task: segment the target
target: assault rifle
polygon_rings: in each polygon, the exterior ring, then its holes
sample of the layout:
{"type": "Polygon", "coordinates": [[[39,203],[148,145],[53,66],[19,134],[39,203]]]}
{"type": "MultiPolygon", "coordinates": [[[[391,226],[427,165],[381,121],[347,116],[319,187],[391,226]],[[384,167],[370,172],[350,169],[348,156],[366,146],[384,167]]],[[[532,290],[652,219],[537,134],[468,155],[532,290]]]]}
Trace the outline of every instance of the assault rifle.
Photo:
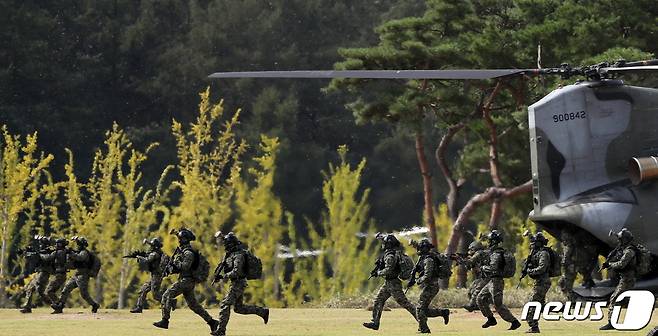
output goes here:
{"type": "Polygon", "coordinates": [[[406,295],[409,290],[409,289],[415,285],[417,280],[416,277],[417,273],[418,273],[421,271],[419,270],[421,262],[423,259],[423,257],[420,257],[418,261],[416,263],[412,272],[411,278],[407,284],[407,287],[405,291],[405,293],[406,295]]]}
{"type": "MultiPolygon", "coordinates": [[[[167,276],[176,272],[174,262],[176,258],[182,251],[178,245],[173,253],[163,271],[163,277],[167,277],[167,276]]],[[[169,233],[172,235],[177,235],[178,231],[175,229],[171,229],[169,233]]]]}
{"type": "Polygon", "coordinates": [[[223,277],[221,273],[224,271],[226,264],[226,255],[223,260],[219,263],[214,272],[213,279],[211,283],[211,285],[213,285],[217,282],[223,279],[223,277]]]}
{"type": "Polygon", "coordinates": [[[469,255],[466,253],[451,253],[448,257],[452,260],[457,262],[458,264],[462,265],[466,264],[469,258],[469,255]]]}
{"type": "Polygon", "coordinates": [[[144,257],[148,256],[148,253],[144,251],[140,250],[136,250],[134,251],[133,251],[127,255],[126,255],[121,258],[131,258],[144,257]]]}
{"type": "Polygon", "coordinates": [[[375,263],[375,267],[371,270],[370,275],[368,279],[369,280],[374,277],[376,277],[379,271],[384,268],[384,265],[383,256],[379,258],[378,258],[375,263]]]}
{"type": "Polygon", "coordinates": [[[530,260],[532,253],[531,251],[531,253],[525,260],[522,266],[521,272],[521,276],[519,279],[519,281],[516,287],[516,289],[519,289],[522,279],[527,276],[529,268],[530,260]]]}

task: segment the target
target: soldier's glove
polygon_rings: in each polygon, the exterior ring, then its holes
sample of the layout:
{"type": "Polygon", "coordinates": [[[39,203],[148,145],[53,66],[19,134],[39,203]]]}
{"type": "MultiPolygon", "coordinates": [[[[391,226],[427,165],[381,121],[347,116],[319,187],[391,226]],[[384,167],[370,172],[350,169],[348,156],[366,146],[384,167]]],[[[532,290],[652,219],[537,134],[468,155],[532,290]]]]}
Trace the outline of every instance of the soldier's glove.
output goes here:
{"type": "Polygon", "coordinates": [[[601,267],[601,269],[606,269],[610,267],[610,265],[608,261],[607,261],[603,263],[601,267]]]}

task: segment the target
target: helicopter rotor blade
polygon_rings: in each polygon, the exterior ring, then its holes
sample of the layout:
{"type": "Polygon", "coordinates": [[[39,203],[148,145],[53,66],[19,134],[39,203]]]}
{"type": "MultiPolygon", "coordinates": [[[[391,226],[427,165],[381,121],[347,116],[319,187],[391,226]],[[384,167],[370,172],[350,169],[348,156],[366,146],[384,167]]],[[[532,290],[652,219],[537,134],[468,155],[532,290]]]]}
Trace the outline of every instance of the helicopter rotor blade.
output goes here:
{"type": "Polygon", "coordinates": [[[530,69],[495,69],[475,70],[466,69],[462,70],[322,70],[300,71],[261,71],[239,72],[217,72],[207,76],[212,79],[219,78],[325,78],[329,79],[338,78],[371,79],[431,79],[454,80],[476,80],[491,79],[522,74],[528,74],[537,73],[538,70],[530,69]]]}
{"type": "Polygon", "coordinates": [[[614,67],[602,68],[601,71],[603,73],[613,73],[632,72],[653,71],[658,71],[658,65],[653,65],[649,66],[642,66],[620,67],[614,67]]]}

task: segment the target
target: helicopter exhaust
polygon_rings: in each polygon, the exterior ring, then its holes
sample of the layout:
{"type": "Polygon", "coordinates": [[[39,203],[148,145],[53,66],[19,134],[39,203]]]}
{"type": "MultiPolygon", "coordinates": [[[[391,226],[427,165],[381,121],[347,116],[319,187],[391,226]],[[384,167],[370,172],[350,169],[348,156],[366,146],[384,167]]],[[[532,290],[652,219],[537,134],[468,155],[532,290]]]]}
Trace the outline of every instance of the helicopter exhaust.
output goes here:
{"type": "Polygon", "coordinates": [[[629,160],[629,176],[631,181],[634,185],[638,185],[645,181],[654,179],[658,178],[658,157],[652,156],[647,157],[634,157],[629,160]]]}

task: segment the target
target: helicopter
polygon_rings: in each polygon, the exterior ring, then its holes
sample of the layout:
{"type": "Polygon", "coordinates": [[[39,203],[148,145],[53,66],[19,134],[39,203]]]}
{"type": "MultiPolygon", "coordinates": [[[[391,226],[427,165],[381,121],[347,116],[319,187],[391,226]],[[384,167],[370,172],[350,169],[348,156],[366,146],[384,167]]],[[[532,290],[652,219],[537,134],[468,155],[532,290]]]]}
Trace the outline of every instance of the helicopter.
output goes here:
{"type": "MultiPolygon", "coordinates": [[[[571,67],[567,63],[555,68],[531,69],[492,69],[418,70],[335,70],[228,72],[217,72],[208,76],[212,79],[239,78],[323,78],[465,80],[503,79],[518,76],[534,76],[557,75],[565,79],[585,77],[576,83],[558,88],[528,107],[533,209],[529,212],[529,219],[558,239],[564,229],[596,241],[598,254],[606,255],[618,242],[609,233],[626,228],[633,232],[636,240],[648,248],[654,257],[651,271],[637,282],[636,287],[658,292],[658,227],[652,221],[658,217],[658,103],[658,89],[626,85],[618,76],[626,74],[658,71],[658,60],[630,62],[622,60],[613,63],[606,62],[582,67],[571,67]]],[[[589,288],[573,288],[576,293],[583,298],[600,299],[607,297],[613,292],[615,285],[612,280],[604,280],[589,288]]]]}

